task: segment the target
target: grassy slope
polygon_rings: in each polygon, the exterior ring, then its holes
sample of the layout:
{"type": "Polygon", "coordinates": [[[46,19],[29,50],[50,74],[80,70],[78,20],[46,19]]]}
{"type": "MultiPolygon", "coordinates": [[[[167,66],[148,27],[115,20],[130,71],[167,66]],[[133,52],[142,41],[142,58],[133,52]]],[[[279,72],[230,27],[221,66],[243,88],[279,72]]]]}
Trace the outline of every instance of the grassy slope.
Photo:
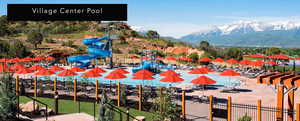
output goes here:
{"type": "MultiPolygon", "coordinates": [[[[78,113],[78,102],[76,102],[69,100],[59,100],[59,113],[78,113]]],[[[134,109],[130,109],[129,114],[135,116],[145,116],[147,120],[148,121],[152,121],[156,119],[156,120],[158,119],[158,115],[152,113],[140,111],[134,109]]],[[[93,103],[85,102],[81,102],[80,104],[81,112],[84,112],[93,116],[93,103]]],[[[45,103],[52,109],[53,109],[54,100],[49,98],[42,98],[38,97],[37,99],[45,103]]],[[[23,104],[29,101],[31,101],[29,98],[21,96],[20,99],[20,103],[23,104]]],[[[98,117],[99,108],[99,104],[96,104],[96,117],[98,117]]],[[[119,120],[120,118],[120,116],[117,112],[115,115],[115,120],[119,120]]],[[[124,113],[122,117],[124,121],[126,119],[126,115],[124,113]]],[[[126,108],[122,107],[119,107],[121,110],[126,111],[126,108]]]]}

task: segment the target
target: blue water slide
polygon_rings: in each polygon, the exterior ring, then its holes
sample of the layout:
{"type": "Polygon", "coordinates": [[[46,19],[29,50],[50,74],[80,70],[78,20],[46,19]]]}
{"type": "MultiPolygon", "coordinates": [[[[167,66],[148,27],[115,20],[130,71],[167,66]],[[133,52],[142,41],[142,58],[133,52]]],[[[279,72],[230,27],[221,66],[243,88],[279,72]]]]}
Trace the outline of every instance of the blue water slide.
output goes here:
{"type": "Polygon", "coordinates": [[[77,63],[81,64],[78,67],[82,68],[87,67],[89,66],[91,62],[90,61],[91,59],[100,58],[110,57],[112,53],[110,50],[110,47],[109,42],[111,42],[111,39],[109,37],[105,36],[106,37],[98,38],[88,38],[83,40],[83,44],[87,46],[88,46],[87,52],[89,53],[88,55],[72,56],[68,57],[68,62],[77,63]],[[107,42],[102,42],[105,40],[107,40],[107,42]]]}

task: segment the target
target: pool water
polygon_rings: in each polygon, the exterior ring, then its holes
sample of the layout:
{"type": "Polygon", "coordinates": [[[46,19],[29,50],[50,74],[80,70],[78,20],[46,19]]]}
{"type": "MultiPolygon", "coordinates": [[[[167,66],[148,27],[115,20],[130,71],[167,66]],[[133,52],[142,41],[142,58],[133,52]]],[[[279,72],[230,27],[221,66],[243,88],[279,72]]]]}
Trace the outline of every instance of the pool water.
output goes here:
{"type": "MultiPolygon", "coordinates": [[[[116,83],[120,81],[121,84],[131,85],[134,86],[138,85],[157,86],[155,87],[162,86],[166,87],[175,86],[181,84],[191,84],[190,82],[194,79],[198,78],[198,77],[202,75],[198,74],[188,74],[188,72],[186,71],[177,71],[175,72],[179,73],[184,80],[183,82],[177,83],[171,83],[158,81],[163,78],[165,78],[164,77],[157,74],[153,76],[156,79],[152,80],[138,80],[130,79],[133,77],[132,73],[126,74],[127,78],[115,80],[104,79],[105,76],[109,74],[112,70],[107,70],[107,72],[105,73],[101,73],[102,76],[101,77],[93,78],[88,78],[80,77],[81,74],[83,74],[83,72],[79,72],[77,73],[78,75],[77,76],[69,77],[57,77],[58,80],[63,81],[70,81],[76,79],[79,81],[86,82],[91,82],[95,83],[96,80],[99,80],[99,83],[109,84],[112,83],[116,83]]],[[[203,74],[206,76],[216,81],[217,83],[213,85],[228,86],[240,85],[240,81],[232,77],[227,77],[209,73],[210,74],[203,74]]],[[[53,76],[47,77],[38,77],[43,80],[47,78],[52,80],[56,77],[54,74],[53,76]]],[[[128,72],[131,72],[131,69],[127,69],[128,72]]],[[[59,73],[59,70],[58,72],[55,73],[59,73]]]]}

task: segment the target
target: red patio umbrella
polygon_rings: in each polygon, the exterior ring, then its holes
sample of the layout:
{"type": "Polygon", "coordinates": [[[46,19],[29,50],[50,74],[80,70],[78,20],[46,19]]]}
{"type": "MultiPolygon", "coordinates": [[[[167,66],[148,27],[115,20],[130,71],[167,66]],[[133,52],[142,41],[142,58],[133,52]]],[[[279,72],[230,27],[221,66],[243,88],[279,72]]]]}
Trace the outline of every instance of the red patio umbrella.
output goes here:
{"type": "Polygon", "coordinates": [[[43,61],[45,58],[46,57],[38,56],[34,58],[33,57],[33,61],[43,61]]]}
{"type": "Polygon", "coordinates": [[[57,74],[57,76],[63,77],[72,76],[76,76],[77,74],[77,73],[68,69],[66,70],[65,70],[57,74]]]}
{"type": "Polygon", "coordinates": [[[249,54],[251,55],[246,55],[246,57],[257,58],[264,58],[266,57],[260,54],[249,54]]]}
{"type": "Polygon", "coordinates": [[[276,65],[278,64],[274,61],[271,60],[267,62],[264,64],[271,65],[276,65]]]}
{"type": "Polygon", "coordinates": [[[49,56],[44,59],[47,61],[51,61],[55,60],[55,58],[51,56],[49,56]]]}
{"type": "Polygon", "coordinates": [[[29,62],[33,60],[34,59],[30,57],[27,57],[23,58],[19,61],[24,62],[29,62]]]}
{"type": "Polygon", "coordinates": [[[205,57],[198,60],[200,62],[207,62],[211,61],[211,59],[207,57],[205,57]]]}
{"type": "Polygon", "coordinates": [[[15,74],[26,74],[34,72],[33,71],[27,68],[23,68],[15,72],[15,74]]]}
{"type": "Polygon", "coordinates": [[[39,72],[34,73],[34,75],[39,76],[49,76],[54,74],[56,73],[47,69],[43,69],[41,70],[37,71],[39,72]]]}
{"type": "Polygon", "coordinates": [[[164,59],[171,61],[176,61],[176,58],[172,56],[169,56],[164,59]]]}
{"type": "Polygon", "coordinates": [[[144,80],[151,80],[156,79],[150,75],[149,75],[145,73],[138,73],[134,75],[135,76],[131,78],[137,80],[142,80],[143,82],[143,86],[144,84],[144,80]]]}
{"type": "Polygon", "coordinates": [[[252,61],[248,60],[241,60],[239,63],[239,64],[244,65],[249,65],[253,62],[252,61]]]}
{"type": "Polygon", "coordinates": [[[8,72],[12,72],[11,71],[8,66],[7,64],[0,64],[0,73],[8,72]]]}
{"type": "Polygon", "coordinates": [[[257,61],[252,61],[251,65],[254,66],[263,66],[264,64],[265,63],[261,60],[255,60],[257,61]]]}
{"type": "Polygon", "coordinates": [[[140,70],[132,75],[144,75],[144,74],[148,75],[152,75],[155,74],[145,69],[141,69],[143,70],[140,70]]]}
{"type": "Polygon", "coordinates": [[[64,68],[57,66],[50,66],[52,67],[48,70],[55,71],[61,71],[66,70],[64,68]]]}
{"type": "Polygon", "coordinates": [[[129,72],[124,69],[120,68],[115,69],[113,72],[118,72],[122,74],[128,74],[129,72]]]}
{"type": "Polygon", "coordinates": [[[184,79],[183,79],[178,76],[166,76],[166,77],[159,80],[162,82],[167,82],[172,83],[176,83],[184,81],[184,79]]]}
{"type": "Polygon", "coordinates": [[[230,59],[225,62],[232,64],[237,64],[239,62],[233,58],[230,59]]]}
{"type": "Polygon", "coordinates": [[[33,66],[28,69],[31,69],[33,71],[41,70],[45,70],[46,69],[39,65],[33,65],[33,66]]]}
{"type": "Polygon", "coordinates": [[[144,56],[143,55],[142,60],[148,60],[152,58],[145,56],[144,56]]]}
{"type": "Polygon", "coordinates": [[[293,59],[297,60],[300,60],[300,57],[296,57],[293,59]]]}
{"type": "Polygon", "coordinates": [[[194,69],[191,71],[187,73],[191,74],[208,74],[208,72],[206,70],[198,68],[194,69]]]}
{"type": "Polygon", "coordinates": [[[135,56],[130,56],[131,59],[138,59],[140,57],[133,55],[135,56]]]}
{"type": "Polygon", "coordinates": [[[90,70],[81,75],[81,77],[98,77],[103,76],[97,72],[93,70],[90,70]]]}
{"type": "Polygon", "coordinates": [[[241,75],[233,70],[229,69],[230,70],[226,70],[223,72],[219,74],[222,76],[239,76],[241,75]]]}
{"type": "Polygon", "coordinates": [[[9,61],[12,63],[17,63],[21,61],[21,59],[17,57],[18,58],[14,58],[9,61]]]}
{"type": "Polygon", "coordinates": [[[276,54],[278,55],[267,56],[272,59],[277,59],[286,60],[293,59],[291,57],[284,55],[280,54],[276,54]]]}
{"type": "Polygon", "coordinates": [[[156,59],[161,60],[163,60],[165,58],[158,56],[157,55],[156,59]]]}
{"type": "Polygon", "coordinates": [[[218,58],[214,60],[211,62],[216,62],[221,63],[225,61],[221,58],[218,58]]]}
{"type": "Polygon", "coordinates": [[[191,81],[191,83],[196,84],[204,85],[215,84],[216,82],[216,81],[205,76],[201,76],[191,81]]]}
{"type": "Polygon", "coordinates": [[[4,58],[0,59],[1,64],[2,63],[6,63],[10,61],[11,60],[7,58],[4,58]]]}
{"type": "Polygon", "coordinates": [[[74,67],[69,70],[76,72],[82,72],[86,70],[81,68],[74,66],[76,67],[74,67]]]}
{"type": "Polygon", "coordinates": [[[174,76],[172,75],[179,76],[181,75],[172,70],[168,70],[159,74],[161,75],[159,76],[167,76],[171,75],[174,76]]]}
{"type": "Polygon", "coordinates": [[[96,68],[90,69],[98,73],[103,73],[107,72],[103,69],[98,67],[94,67],[96,68]]]}
{"type": "Polygon", "coordinates": [[[111,79],[116,80],[114,79],[119,79],[128,78],[126,76],[121,73],[117,71],[113,72],[112,72],[108,74],[108,75],[103,78],[107,79],[111,79]]]}
{"type": "Polygon", "coordinates": [[[14,71],[19,70],[25,68],[22,64],[15,64],[9,68],[14,71]]]}
{"type": "Polygon", "coordinates": [[[213,70],[212,70],[207,67],[203,67],[199,68],[199,69],[209,72],[213,72],[213,70]]]}

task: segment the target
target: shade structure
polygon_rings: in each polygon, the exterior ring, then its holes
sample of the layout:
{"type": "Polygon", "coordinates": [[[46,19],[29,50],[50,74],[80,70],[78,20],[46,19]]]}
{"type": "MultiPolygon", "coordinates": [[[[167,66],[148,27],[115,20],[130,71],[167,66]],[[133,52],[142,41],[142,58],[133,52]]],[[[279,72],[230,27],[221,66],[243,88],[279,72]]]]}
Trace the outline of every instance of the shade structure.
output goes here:
{"type": "Polygon", "coordinates": [[[56,73],[47,69],[43,69],[41,70],[37,71],[39,72],[34,73],[34,75],[39,76],[49,76],[54,74],[56,73]]]}
{"type": "Polygon", "coordinates": [[[198,68],[194,69],[191,71],[187,73],[191,74],[207,74],[209,73],[205,70],[198,68]]]}
{"type": "Polygon", "coordinates": [[[274,61],[270,60],[271,61],[265,62],[265,64],[270,65],[276,65],[278,64],[274,61]]]}
{"type": "Polygon", "coordinates": [[[176,58],[172,56],[169,56],[164,59],[171,61],[176,61],[176,58]]]}
{"type": "Polygon", "coordinates": [[[107,79],[111,79],[116,80],[114,79],[119,79],[128,78],[126,76],[121,73],[117,71],[115,71],[108,74],[108,75],[103,78],[107,79]]]}
{"type": "Polygon", "coordinates": [[[142,60],[148,60],[152,58],[145,56],[144,56],[143,55],[142,60]]]}
{"type": "Polygon", "coordinates": [[[8,66],[7,64],[0,64],[0,73],[8,72],[12,72],[11,71],[8,66]]]}
{"type": "Polygon", "coordinates": [[[93,78],[94,77],[98,77],[103,76],[97,72],[93,70],[90,70],[81,75],[81,77],[88,77],[93,78]]]}
{"type": "Polygon", "coordinates": [[[216,62],[221,63],[225,61],[221,58],[217,58],[211,62],[216,62]]]}
{"type": "Polygon", "coordinates": [[[145,75],[143,74],[147,75],[151,75],[150,76],[154,74],[154,73],[151,72],[145,69],[141,69],[143,70],[140,70],[132,75],[145,75]]]}
{"type": "Polygon", "coordinates": [[[86,70],[78,67],[74,67],[69,70],[76,72],[82,72],[86,70]]]}
{"type": "Polygon", "coordinates": [[[4,58],[0,59],[1,64],[2,63],[6,63],[10,61],[11,60],[7,58],[4,58]]]}
{"type": "Polygon", "coordinates": [[[33,57],[33,61],[43,61],[45,58],[46,57],[38,56],[34,58],[33,57]]]}
{"type": "Polygon", "coordinates": [[[61,71],[66,70],[64,68],[57,66],[50,66],[52,67],[48,70],[55,71],[61,71]]]}
{"type": "Polygon", "coordinates": [[[201,76],[191,81],[191,83],[195,84],[204,85],[215,84],[216,82],[216,81],[212,79],[205,76],[201,76]]]}
{"type": "Polygon", "coordinates": [[[15,64],[9,68],[14,71],[15,71],[25,68],[23,65],[19,64],[15,64]]]}
{"type": "Polygon", "coordinates": [[[158,60],[163,60],[165,58],[158,56],[155,58],[158,60]]]}
{"type": "Polygon", "coordinates": [[[246,57],[257,58],[264,58],[266,57],[260,54],[249,54],[251,55],[246,55],[246,57]]]}
{"type": "Polygon", "coordinates": [[[205,57],[198,60],[200,62],[207,62],[211,61],[211,59],[207,57],[205,57]]]}
{"type": "Polygon", "coordinates": [[[150,75],[144,74],[137,74],[139,75],[134,75],[136,76],[132,77],[132,79],[139,80],[151,80],[156,79],[150,75]]]}
{"type": "Polygon", "coordinates": [[[198,69],[203,70],[209,72],[213,72],[213,70],[212,70],[207,67],[202,67],[198,69]]]}
{"type": "Polygon", "coordinates": [[[253,62],[249,65],[256,66],[263,66],[264,64],[265,63],[261,60],[257,60],[255,61],[251,61],[253,62]]]}
{"type": "Polygon", "coordinates": [[[248,60],[241,60],[239,63],[239,64],[244,65],[250,65],[252,61],[248,60]]]}
{"type": "Polygon", "coordinates": [[[129,72],[124,69],[120,68],[115,69],[113,72],[118,72],[122,74],[128,74],[129,72]]]}
{"type": "Polygon", "coordinates": [[[17,58],[10,59],[11,64],[12,63],[16,63],[20,62],[20,58],[17,57],[17,58]]]}
{"type": "Polygon", "coordinates": [[[288,60],[293,58],[290,57],[285,55],[279,54],[276,55],[268,56],[268,58],[275,59],[288,60]]]}
{"type": "Polygon", "coordinates": [[[33,66],[28,69],[31,69],[33,71],[44,70],[46,69],[39,65],[33,65],[33,66]]]}
{"type": "Polygon", "coordinates": [[[138,59],[139,57],[134,55],[129,57],[132,59],[138,59]]]}
{"type": "Polygon", "coordinates": [[[223,72],[219,74],[222,76],[239,76],[241,75],[233,70],[229,69],[230,70],[226,70],[223,72]]]}
{"type": "Polygon", "coordinates": [[[28,74],[33,72],[33,71],[27,68],[23,68],[15,72],[15,74],[28,74]]]}
{"type": "Polygon", "coordinates": [[[103,69],[98,67],[94,67],[96,68],[90,69],[98,73],[103,73],[107,72],[103,69]]]}
{"type": "Polygon", "coordinates": [[[179,76],[181,75],[172,70],[168,70],[159,74],[161,75],[159,76],[168,76],[172,75],[173,76],[174,75],[179,76]]]}
{"type": "Polygon", "coordinates": [[[76,76],[77,74],[77,73],[68,69],[66,70],[65,70],[57,74],[57,76],[63,77],[70,76],[76,76]]]}
{"type": "Polygon", "coordinates": [[[184,81],[184,79],[183,79],[178,76],[166,76],[166,77],[159,80],[162,82],[167,82],[172,83],[176,83],[184,81]]]}
{"type": "Polygon", "coordinates": [[[51,61],[55,60],[55,58],[51,56],[49,56],[44,59],[47,61],[51,61]]]}
{"type": "Polygon", "coordinates": [[[239,62],[233,58],[230,59],[225,62],[232,64],[237,64],[239,62]]]}
{"type": "Polygon", "coordinates": [[[295,57],[294,60],[300,60],[300,57],[295,57]]]}
{"type": "Polygon", "coordinates": [[[24,57],[26,58],[22,58],[21,61],[24,62],[28,62],[33,61],[33,58],[29,57],[24,57]]]}

